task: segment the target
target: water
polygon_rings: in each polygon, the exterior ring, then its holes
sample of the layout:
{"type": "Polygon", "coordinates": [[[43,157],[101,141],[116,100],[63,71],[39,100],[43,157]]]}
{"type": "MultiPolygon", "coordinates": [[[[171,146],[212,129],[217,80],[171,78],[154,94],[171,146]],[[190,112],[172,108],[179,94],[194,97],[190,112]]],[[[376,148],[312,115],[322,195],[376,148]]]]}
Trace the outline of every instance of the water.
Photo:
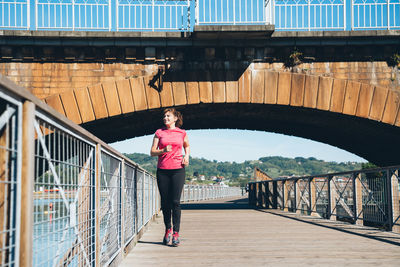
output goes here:
{"type": "MultiPolygon", "coordinates": [[[[76,238],[74,231],[74,228],[68,226],[69,222],[69,215],[66,207],[62,199],[58,198],[54,198],[50,199],[34,199],[34,225],[33,248],[33,266],[52,266],[58,263],[74,242],[76,238]]],[[[77,260],[75,259],[67,266],[77,266],[77,260]]],[[[67,199],[72,203],[73,199],[67,199]]]]}

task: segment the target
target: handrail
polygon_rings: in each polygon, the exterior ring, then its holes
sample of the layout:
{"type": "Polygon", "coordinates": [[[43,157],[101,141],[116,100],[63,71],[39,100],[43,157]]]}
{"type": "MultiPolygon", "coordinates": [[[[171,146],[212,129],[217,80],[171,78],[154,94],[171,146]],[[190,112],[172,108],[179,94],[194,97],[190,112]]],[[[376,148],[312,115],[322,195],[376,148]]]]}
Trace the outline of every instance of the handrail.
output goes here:
{"type": "Polygon", "coordinates": [[[248,184],[249,188],[249,204],[262,208],[271,208],[311,215],[333,220],[341,220],[353,223],[379,227],[391,231],[400,232],[400,166],[390,166],[390,167],[367,169],[343,172],[298,177],[281,178],[270,181],[251,182],[248,184]]]}
{"type": "Polygon", "coordinates": [[[50,1],[38,0],[33,2],[29,0],[12,1],[8,0],[0,0],[0,29],[31,30],[103,31],[176,31],[180,32],[193,31],[195,25],[275,25],[276,31],[327,31],[374,30],[379,29],[383,30],[400,29],[399,2],[394,0],[324,0],[316,1],[308,0],[300,1],[278,0],[152,0],[145,1],[141,0],[124,0],[66,0],[50,1]]]}

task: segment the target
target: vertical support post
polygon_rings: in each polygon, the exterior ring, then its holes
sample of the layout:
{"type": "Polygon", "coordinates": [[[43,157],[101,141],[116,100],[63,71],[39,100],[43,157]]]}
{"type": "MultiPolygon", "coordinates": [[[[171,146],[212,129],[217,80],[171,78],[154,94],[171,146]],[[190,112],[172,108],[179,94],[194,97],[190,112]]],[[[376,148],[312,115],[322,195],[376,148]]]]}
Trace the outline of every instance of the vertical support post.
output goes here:
{"type": "Polygon", "coordinates": [[[343,30],[347,30],[347,11],[346,4],[346,0],[343,0],[343,30]]]}
{"type": "Polygon", "coordinates": [[[281,210],[284,210],[285,208],[285,194],[286,196],[285,192],[286,190],[284,189],[286,189],[285,185],[285,181],[281,181],[282,185],[281,184],[282,188],[282,205],[281,210]]]}
{"type": "Polygon", "coordinates": [[[20,234],[20,249],[19,260],[20,266],[26,267],[32,265],[33,253],[33,218],[34,208],[33,204],[34,178],[35,147],[34,140],[35,134],[34,130],[35,112],[35,105],[31,102],[27,101],[23,104],[22,119],[22,160],[24,167],[21,171],[21,207],[24,207],[21,209],[20,234]]]}
{"type": "MultiPolygon", "coordinates": [[[[81,177],[82,180],[79,182],[81,187],[78,194],[77,205],[77,218],[78,222],[76,227],[81,236],[83,245],[86,255],[91,255],[90,237],[92,233],[91,228],[92,224],[91,211],[90,213],[91,207],[91,202],[94,200],[90,197],[91,193],[91,175],[90,171],[86,171],[84,167],[83,167],[80,172],[78,177],[81,177]]],[[[78,255],[78,263],[81,264],[85,261],[82,255],[78,255]]],[[[83,160],[88,160],[87,158],[83,160]]]]}
{"type": "Polygon", "coordinates": [[[100,202],[101,198],[100,194],[101,194],[100,182],[101,178],[101,145],[97,143],[96,147],[95,158],[96,161],[95,166],[95,220],[95,265],[96,267],[100,267],[101,265],[101,242],[100,235],[101,207],[100,202]]]}
{"type": "Polygon", "coordinates": [[[387,29],[390,30],[390,0],[387,0],[387,29]]]}
{"type": "Polygon", "coordinates": [[[352,177],[353,181],[353,194],[354,194],[353,198],[354,202],[353,207],[354,219],[354,223],[358,225],[362,225],[363,224],[363,220],[362,209],[363,209],[362,204],[362,190],[361,173],[356,174],[355,172],[352,177]],[[359,216],[357,215],[360,214],[359,216]]]}
{"type": "Polygon", "coordinates": [[[236,1],[233,1],[233,25],[237,24],[236,23],[236,1]]]}
{"type": "Polygon", "coordinates": [[[391,180],[391,190],[392,200],[391,198],[392,206],[392,217],[391,215],[392,223],[392,231],[395,232],[400,233],[400,208],[399,203],[400,199],[399,178],[399,171],[397,170],[392,173],[392,174],[390,178],[391,180]]]}
{"type": "Polygon", "coordinates": [[[337,196],[337,192],[336,188],[334,184],[334,180],[332,176],[331,176],[327,179],[329,179],[328,184],[328,193],[329,197],[328,210],[328,219],[332,220],[336,220],[336,215],[334,215],[336,208],[337,196]]]}
{"type": "Polygon", "coordinates": [[[311,29],[311,25],[310,27],[311,22],[311,18],[310,14],[311,10],[310,12],[311,8],[310,9],[311,5],[311,0],[307,0],[308,16],[308,31],[312,30],[311,29]]]}
{"type": "MultiPolygon", "coordinates": [[[[14,205],[14,207],[11,207],[10,198],[7,193],[9,190],[7,185],[7,181],[11,181],[7,179],[11,178],[10,176],[10,167],[9,169],[10,154],[8,150],[3,148],[8,147],[9,135],[9,125],[5,124],[0,132],[0,196],[0,229],[10,229],[10,224],[8,223],[11,215],[9,211],[15,208],[19,212],[17,205],[14,205]]],[[[7,249],[8,243],[7,241],[9,234],[3,234],[3,238],[0,238],[0,262],[7,262],[7,255],[11,252],[7,249]]],[[[20,154],[22,149],[21,144],[18,148],[20,154]]],[[[21,180],[17,181],[21,185],[21,180]]],[[[17,239],[16,243],[19,241],[17,239]]]]}
{"type": "Polygon", "coordinates": [[[74,32],[75,28],[75,0],[72,0],[72,29],[74,32]]]}
{"type": "Polygon", "coordinates": [[[262,182],[264,188],[263,195],[263,208],[264,206],[267,210],[268,208],[268,184],[265,180],[264,182],[262,182]]]}
{"type": "Polygon", "coordinates": [[[392,192],[392,183],[390,169],[387,169],[386,172],[386,178],[385,176],[386,182],[386,189],[385,187],[386,194],[384,194],[385,203],[384,208],[386,214],[387,212],[387,223],[386,223],[388,227],[387,229],[388,231],[392,231],[393,225],[393,211],[392,192]]]}
{"type": "Polygon", "coordinates": [[[301,204],[301,194],[299,189],[298,182],[300,180],[296,179],[294,184],[295,190],[294,188],[295,196],[295,212],[299,214],[301,214],[301,206],[299,210],[297,206],[301,204]]]}
{"type": "MultiPolygon", "coordinates": [[[[109,0],[108,8],[109,12],[108,11],[109,21],[109,29],[107,30],[111,31],[112,27],[112,16],[111,18],[112,10],[112,2],[113,1],[109,0]]],[[[115,14],[117,14],[117,10],[115,10],[115,14]]]]}
{"type": "Polygon", "coordinates": [[[273,209],[277,209],[277,198],[278,194],[277,185],[277,181],[273,181],[272,183],[273,187],[273,192],[272,207],[273,209]]]}
{"type": "MultiPolygon", "coordinates": [[[[348,9],[351,11],[349,11],[351,19],[351,24],[349,28],[351,29],[349,30],[354,30],[354,19],[353,4],[353,0],[343,0],[346,1],[345,4],[348,3],[349,3],[350,8],[348,9]]],[[[347,17],[347,14],[346,15],[347,17]]]]}
{"type": "Polygon", "coordinates": [[[124,218],[125,212],[125,169],[125,161],[126,160],[122,159],[121,164],[121,176],[120,174],[121,180],[120,186],[121,190],[120,198],[121,204],[120,202],[121,212],[121,251],[122,255],[124,255],[125,237],[125,222],[124,218]]]}
{"type": "Polygon", "coordinates": [[[310,179],[310,185],[309,189],[310,195],[310,215],[315,216],[319,216],[316,209],[317,195],[316,185],[316,181],[315,177],[311,178],[310,179]]]}
{"type": "Polygon", "coordinates": [[[135,172],[134,179],[134,189],[135,187],[134,194],[134,206],[135,216],[134,220],[135,228],[135,233],[136,235],[139,231],[138,230],[139,227],[138,226],[138,196],[137,191],[138,193],[138,186],[137,188],[138,183],[137,182],[138,172],[138,168],[136,165],[134,171],[135,172]]]}
{"type": "Polygon", "coordinates": [[[200,0],[195,0],[195,25],[199,25],[199,5],[198,1],[200,0]]]}
{"type": "Polygon", "coordinates": [[[30,30],[31,18],[31,0],[27,0],[27,28],[25,29],[30,30]]]}

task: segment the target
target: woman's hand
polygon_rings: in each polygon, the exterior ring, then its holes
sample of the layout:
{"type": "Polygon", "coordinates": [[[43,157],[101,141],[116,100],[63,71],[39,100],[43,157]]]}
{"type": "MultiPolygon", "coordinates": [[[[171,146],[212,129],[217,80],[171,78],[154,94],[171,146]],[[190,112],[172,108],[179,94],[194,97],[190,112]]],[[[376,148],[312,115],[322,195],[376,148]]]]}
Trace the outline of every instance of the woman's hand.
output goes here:
{"type": "Polygon", "coordinates": [[[163,152],[164,153],[170,152],[172,149],[172,145],[166,145],[168,146],[164,147],[163,152]]]}
{"type": "Polygon", "coordinates": [[[182,163],[184,166],[188,166],[189,164],[189,155],[185,155],[183,158],[182,163]]]}

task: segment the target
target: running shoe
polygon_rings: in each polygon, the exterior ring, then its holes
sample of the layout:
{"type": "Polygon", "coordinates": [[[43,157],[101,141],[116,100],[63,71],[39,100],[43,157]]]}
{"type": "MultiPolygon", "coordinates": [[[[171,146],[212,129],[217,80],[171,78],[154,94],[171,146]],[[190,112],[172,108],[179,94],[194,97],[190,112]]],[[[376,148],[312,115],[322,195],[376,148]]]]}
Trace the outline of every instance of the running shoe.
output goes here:
{"type": "Polygon", "coordinates": [[[180,242],[179,233],[175,231],[172,236],[172,246],[179,246],[180,242]]]}
{"type": "Polygon", "coordinates": [[[163,244],[165,245],[169,245],[171,244],[172,234],[173,231],[172,228],[168,228],[170,229],[166,229],[165,234],[163,240],[163,244]]]}

